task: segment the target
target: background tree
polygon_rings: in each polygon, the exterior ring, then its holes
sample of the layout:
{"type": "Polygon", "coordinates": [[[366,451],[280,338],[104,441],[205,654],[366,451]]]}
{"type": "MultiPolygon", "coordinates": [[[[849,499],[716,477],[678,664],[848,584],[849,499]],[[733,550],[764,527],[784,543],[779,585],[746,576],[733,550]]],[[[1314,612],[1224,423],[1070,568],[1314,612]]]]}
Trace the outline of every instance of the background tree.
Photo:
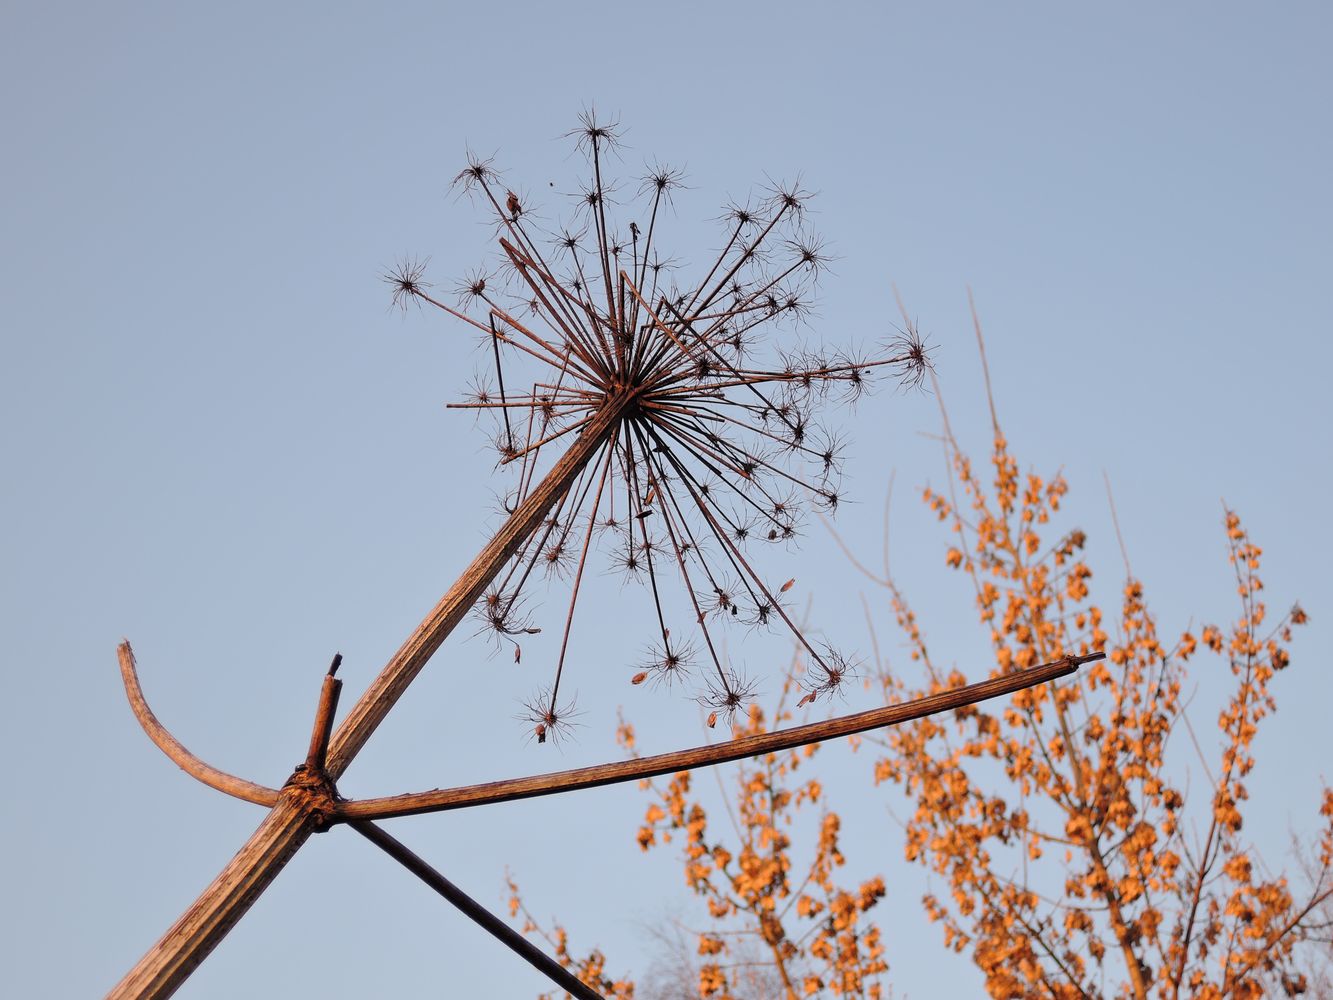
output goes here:
{"type": "MultiPolygon", "coordinates": [[[[948,893],[923,899],[927,914],[942,925],[947,945],[977,962],[992,996],[1253,997],[1304,992],[1321,907],[1332,895],[1333,793],[1326,787],[1308,803],[1326,819],[1310,883],[1298,896],[1284,871],[1269,868],[1242,831],[1258,726],[1277,708],[1270,683],[1290,662],[1291,628],[1307,621],[1299,605],[1272,622],[1261,599],[1260,552],[1233,511],[1224,511],[1226,539],[1241,612],[1227,630],[1212,624],[1165,641],[1127,558],[1120,607],[1112,616],[1092,601],[1085,533],[1077,527],[1056,535],[1053,522],[1068,488],[1063,478],[1020,474],[992,405],[992,482],[985,483],[944,420],[944,443],[952,471],[946,491],[924,490],[924,500],[956,537],[945,561],[970,579],[1000,674],[1046,656],[1106,647],[1109,658],[1064,681],[1015,695],[1001,712],[984,706],[886,731],[874,779],[899,785],[915,808],[905,825],[906,853],[944,879],[948,893]],[[1217,721],[1221,744],[1208,754],[1187,716],[1187,663],[1206,651],[1224,658],[1233,678],[1217,721]]],[[[962,675],[937,668],[911,606],[886,570],[883,580],[894,614],[933,690],[963,684],[962,675]]],[[[913,696],[916,686],[886,672],[881,677],[890,698],[913,696]]]]}
{"type": "MultiPolygon", "coordinates": [[[[681,770],[667,780],[642,783],[652,798],[636,836],[643,851],[679,846],[686,884],[700,904],[697,922],[677,925],[662,936],[670,961],[652,977],[644,996],[660,1000],[691,996],[728,1000],[752,997],[883,997],[882,976],[887,968],[882,931],[866,916],[886,895],[881,875],[850,884],[838,876],[846,862],[840,839],[841,817],[829,808],[823,784],[810,765],[821,745],[813,744],[793,750],[759,755],[734,765],[727,780],[719,779],[723,807],[711,811],[693,783],[707,774],[681,770]]],[[[510,913],[523,916],[525,931],[546,938],[561,961],[589,985],[617,998],[636,996],[632,982],[605,977],[605,957],[596,949],[577,959],[569,953],[565,928],[543,929],[526,908],[511,877],[510,913]]],[[[791,722],[805,664],[800,650],[768,713],[756,703],[733,727],[734,737],[756,735],[791,722]]],[[[617,737],[627,752],[635,753],[634,727],[622,721],[617,737]]]]}
{"type": "MultiPolygon", "coordinates": [[[[1301,873],[1293,878],[1243,835],[1259,725],[1276,710],[1273,678],[1289,666],[1292,629],[1308,620],[1298,604],[1274,621],[1262,600],[1261,555],[1234,511],[1224,510],[1222,527],[1241,609],[1230,626],[1207,624],[1166,640],[1128,558],[1116,611],[1094,602],[1085,531],[1058,527],[1069,486],[1062,477],[1021,473],[991,405],[993,438],[989,483],[960,446],[944,412],[943,442],[951,475],[944,490],[924,489],[923,500],[952,537],[944,561],[972,583],[976,613],[994,651],[996,676],[1067,654],[1105,648],[1109,658],[1068,679],[985,704],[863,737],[875,753],[873,781],[897,786],[913,806],[903,823],[905,857],[926,867],[944,886],[921,900],[951,950],[974,961],[995,997],[1255,997],[1325,991],[1333,890],[1333,790],[1302,790],[1324,825],[1313,841],[1295,843],[1301,873]],[[1221,701],[1213,739],[1190,718],[1191,683],[1221,701]],[[1228,665],[1229,683],[1204,666],[1210,656],[1228,665]]],[[[792,775],[801,758],[796,755],[741,766],[728,806],[741,845],[767,844],[767,854],[751,852],[753,877],[710,833],[708,814],[693,795],[688,773],[656,788],[638,839],[646,851],[681,833],[686,882],[708,902],[713,925],[699,929],[701,952],[724,940],[726,922],[748,917],[748,930],[770,944],[769,960],[780,975],[793,960],[830,959],[824,973],[782,983],[807,995],[878,995],[884,950],[877,928],[860,926],[861,916],[885,891],[881,878],[848,892],[826,880],[838,861],[837,817],[815,777],[792,775]],[[828,825],[805,883],[824,892],[819,904],[789,885],[790,844],[774,821],[782,811],[819,799],[828,825]],[[787,926],[793,895],[796,915],[834,917],[813,934],[787,926]]],[[[965,677],[936,663],[916,613],[887,565],[877,574],[843,542],[852,563],[883,590],[923,686],[876,659],[870,678],[891,702],[961,686],[965,677]]],[[[699,996],[734,995],[721,964],[700,966],[699,996]]]]}

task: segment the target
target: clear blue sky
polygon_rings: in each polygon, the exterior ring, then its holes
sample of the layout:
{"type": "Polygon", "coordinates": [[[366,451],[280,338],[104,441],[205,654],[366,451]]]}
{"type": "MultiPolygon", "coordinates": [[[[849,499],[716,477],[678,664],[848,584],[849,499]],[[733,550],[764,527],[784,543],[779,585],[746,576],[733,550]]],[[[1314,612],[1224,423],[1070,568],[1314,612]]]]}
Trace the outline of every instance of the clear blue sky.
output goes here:
{"type": "MultiPolygon", "coordinates": [[[[1101,478],[1110,476],[1130,557],[1168,631],[1233,616],[1219,501],[1237,507],[1264,548],[1271,606],[1301,600],[1313,617],[1276,689],[1281,713],[1261,741],[1252,830],[1281,864],[1287,828],[1308,829],[1320,772],[1330,779],[1329,571],[1330,407],[1330,19],[1325,4],[841,4],[744,3],[667,5],[11,4],[0,17],[4,183],[0,191],[0,456],[0,618],[4,624],[7,758],[0,947],[14,997],[94,996],[111,986],[253,830],[261,811],[201,788],[170,765],[136,728],[120,690],[113,651],[122,635],[134,640],[150,702],[188,747],[219,766],[272,785],[301,758],[321,672],[336,649],[354,697],[467,562],[492,522],[490,464],[467,418],[443,410],[472,372],[471,340],[442,318],[389,313],[379,271],[402,252],[432,255],[432,275],[445,286],[483,256],[489,230],[446,190],[468,147],[489,154],[535,191],[578,173],[562,135],[589,101],[627,125],[626,172],[655,157],[688,168],[672,252],[688,259],[712,245],[702,222],[766,177],[800,177],[818,192],[816,224],[839,256],[811,329],[828,343],[871,342],[893,332],[893,284],[935,343],[944,396],[967,443],[985,448],[987,421],[965,298],[970,283],[985,325],[1000,412],[1021,463],[1069,477],[1071,519],[1089,531],[1109,604],[1121,578],[1101,478]]],[[[354,836],[338,830],[309,844],[180,996],[533,996],[544,982],[354,836]]],[[[643,927],[697,914],[666,854],[642,859],[632,838],[645,798],[628,787],[395,824],[391,829],[484,902],[500,907],[507,864],[536,912],[564,918],[578,947],[603,946],[614,970],[643,968],[655,951],[643,927]]],[[[533,679],[461,634],[445,647],[342,783],[349,794],[386,793],[610,759],[614,708],[622,703],[652,752],[699,741],[698,709],[623,683],[640,637],[612,626],[578,682],[586,729],[564,750],[524,745],[513,711],[533,679]]],[[[886,393],[847,418],[856,504],[841,514],[843,531],[876,547],[883,485],[896,469],[895,567],[945,657],[976,678],[989,669],[963,581],[942,568],[946,544],[912,496],[941,473],[933,398],[886,393]]],[[[979,981],[920,918],[921,872],[904,866],[886,792],[846,811],[852,867],[888,873],[891,895],[881,911],[899,995],[968,995],[979,981]]],[[[791,562],[823,628],[865,647],[857,578],[816,529],[791,562]]],[[[869,762],[828,749],[827,766],[860,787],[869,762]]],[[[752,652],[764,673],[781,651],[752,652]]]]}

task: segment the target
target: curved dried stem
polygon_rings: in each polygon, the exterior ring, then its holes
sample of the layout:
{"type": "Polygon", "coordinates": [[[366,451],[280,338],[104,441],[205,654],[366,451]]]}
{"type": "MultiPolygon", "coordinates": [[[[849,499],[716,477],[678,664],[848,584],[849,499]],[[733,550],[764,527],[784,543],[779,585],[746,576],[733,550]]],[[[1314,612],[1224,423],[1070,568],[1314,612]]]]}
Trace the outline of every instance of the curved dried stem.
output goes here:
{"type": "Polygon", "coordinates": [[[140,686],[134,654],[129,641],[123,641],[117,649],[123,682],[133,713],[146,734],[177,766],[196,779],[214,789],[243,800],[268,807],[276,805],[280,796],[279,791],[224,772],[200,760],[176,739],[158,720],[147,703],[140,686]]]}

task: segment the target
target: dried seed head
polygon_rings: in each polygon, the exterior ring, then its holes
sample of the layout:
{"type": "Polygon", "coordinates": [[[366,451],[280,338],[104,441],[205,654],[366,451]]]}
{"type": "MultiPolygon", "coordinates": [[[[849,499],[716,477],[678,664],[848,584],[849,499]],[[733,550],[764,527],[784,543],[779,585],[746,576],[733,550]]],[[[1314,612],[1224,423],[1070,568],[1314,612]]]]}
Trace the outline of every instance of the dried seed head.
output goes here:
{"type": "Polygon", "coordinates": [[[670,640],[670,629],[665,629],[662,640],[649,646],[643,666],[645,674],[651,677],[654,686],[661,684],[670,687],[688,674],[695,653],[692,647],[675,645],[670,640]]]}
{"type": "Polygon", "coordinates": [[[725,670],[715,682],[710,682],[704,693],[699,696],[700,703],[711,708],[709,727],[712,728],[718,718],[723,718],[729,725],[746,702],[753,699],[757,686],[732,670],[725,670]]]}
{"type": "Polygon", "coordinates": [[[697,668],[713,723],[738,711],[750,689],[723,665],[714,634],[720,620],[754,627],[785,624],[824,672],[811,692],[831,691],[846,670],[843,661],[815,650],[779,605],[792,581],[774,589],[751,563],[750,541],[791,541],[810,506],[832,511],[841,504],[841,441],[821,423],[820,412],[831,403],[855,401],[882,367],[892,366],[904,382],[919,384],[929,365],[928,350],[914,331],[887,356],[799,347],[765,349],[765,334],[808,317],[817,280],[832,260],[823,241],[806,228],[809,194],[799,184],[771,184],[761,197],[726,207],[721,248],[694,271],[703,281],[688,285],[662,250],[663,208],[683,186],[681,172],[651,164],[633,205],[620,204],[608,160],[620,137],[619,125],[588,109],[571,135],[589,161],[584,183],[574,187],[578,222],[543,228],[521,187],[502,184],[491,162],[471,154],[454,184],[488,209],[501,239],[499,262],[464,276],[457,310],[424,296],[421,265],[408,261],[391,274],[397,302],[430,302],[479,331],[490,371],[474,381],[463,406],[487,421],[500,461],[517,479],[501,505],[505,514],[519,510],[582,427],[612,406],[617,419],[519,550],[475,613],[493,642],[510,641],[531,629],[517,596],[541,577],[573,579],[552,685],[524,714],[539,742],[554,737],[566,714],[555,709],[567,656],[577,656],[576,615],[588,556],[595,551],[626,579],[641,580],[661,638],[630,677],[633,684],[671,682],[697,668]],[[665,621],[682,623],[674,642],[665,621]]]}
{"type": "Polygon", "coordinates": [[[617,120],[599,118],[595,108],[590,106],[579,115],[579,127],[566,133],[567,137],[576,137],[578,147],[590,156],[603,151],[614,150],[618,145],[622,131],[617,120]]]}
{"type": "Polygon", "coordinates": [[[532,624],[524,611],[522,598],[515,592],[506,592],[494,587],[485,592],[474,610],[474,617],[481,623],[476,634],[486,634],[497,647],[503,640],[515,644],[512,636],[538,634],[540,629],[532,624]]]}
{"type": "Polygon", "coordinates": [[[655,163],[649,168],[649,172],[642,178],[639,192],[641,196],[648,195],[670,202],[672,198],[673,192],[683,187],[684,172],[655,163]]]}
{"type": "Polygon", "coordinates": [[[419,303],[418,299],[431,285],[422,279],[430,259],[421,260],[405,257],[382,275],[382,280],[392,287],[392,299],[391,306],[405,311],[409,303],[419,303]]]}
{"type": "Polygon", "coordinates": [[[482,268],[476,268],[466,274],[463,280],[455,288],[456,298],[460,305],[466,307],[485,300],[489,274],[482,268]]]}
{"type": "Polygon", "coordinates": [[[457,189],[462,193],[472,194],[479,190],[483,190],[489,185],[499,180],[499,173],[493,168],[494,158],[483,158],[469,151],[467,155],[467,164],[452,180],[451,187],[457,189]]]}
{"type": "Polygon", "coordinates": [[[572,728],[578,724],[574,721],[579,714],[573,701],[557,706],[552,689],[546,688],[538,691],[534,697],[523,705],[523,711],[516,717],[530,727],[538,743],[550,742],[556,745],[569,736],[572,728]]]}
{"type": "Polygon", "coordinates": [[[807,668],[804,686],[807,693],[798,704],[798,708],[814,701],[819,694],[844,693],[846,683],[858,675],[860,663],[828,645],[823,645],[821,653],[812,653],[812,661],[807,668]]]}
{"type": "Polygon", "coordinates": [[[920,387],[933,367],[930,356],[933,350],[919,333],[914,324],[910,323],[888,346],[888,353],[894,357],[893,369],[902,387],[913,389],[920,387]]]}

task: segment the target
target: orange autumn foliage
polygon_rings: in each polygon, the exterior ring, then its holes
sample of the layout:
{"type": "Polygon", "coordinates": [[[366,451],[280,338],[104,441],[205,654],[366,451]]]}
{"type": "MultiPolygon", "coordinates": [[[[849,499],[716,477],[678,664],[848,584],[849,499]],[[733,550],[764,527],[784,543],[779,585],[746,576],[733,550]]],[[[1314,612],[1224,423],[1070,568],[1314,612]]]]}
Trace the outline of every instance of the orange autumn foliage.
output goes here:
{"type": "MultiPolygon", "coordinates": [[[[637,836],[644,852],[675,842],[683,853],[685,883],[706,905],[712,928],[699,932],[699,954],[708,958],[699,971],[698,996],[715,1000],[736,1000],[733,969],[747,965],[742,961],[727,962],[737,940],[755,945],[771,966],[781,997],[882,997],[885,948],[879,928],[863,918],[885,896],[885,881],[877,875],[857,885],[844,885],[835,877],[845,861],[840,844],[841,817],[828,809],[818,777],[796,774],[819,750],[818,744],[792,751],[753,758],[738,765],[721,833],[691,789],[692,772],[677,773],[665,785],[649,784],[653,798],[637,836]],[[803,808],[820,809],[818,828],[809,858],[796,869],[798,852],[790,833],[796,812],[803,808]]],[[[758,705],[752,705],[745,721],[734,726],[735,737],[767,731],[766,715],[758,705]]],[[[797,688],[790,677],[782,688],[773,714],[780,723],[791,719],[783,703],[797,688]]],[[[633,730],[622,724],[621,741],[632,748],[633,730]]]]}
{"type": "MultiPolygon", "coordinates": [[[[841,818],[827,808],[823,786],[808,764],[819,751],[818,744],[791,751],[760,756],[728,767],[733,784],[720,825],[710,822],[710,814],[692,788],[693,772],[679,772],[664,782],[642,782],[651,799],[636,837],[644,853],[670,846],[678,850],[687,887],[704,904],[699,926],[693,929],[692,991],[705,1000],[750,1000],[755,997],[884,998],[885,947],[881,932],[866,916],[886,894],[882,876],[847,885],[837,877],[845,862],[840,843],[841,818]],[[814,841],[803,850],[791,834],[799,812],[817,810],[814,841]]],[[[526,932],[542,934],[556,949],[558,959],[596,989],[614,985],[601,975],[605,960],[596,949],[583,959],[569,957],[563,930],[542,932],[524,909],[511,879],[511,915],[524,914],[526,932]]],[[[745,719],[734,723],[733,737],[766,732],[768,719],[759,705],[752,705],[745,719]]],[[[782,724],[793,718],[785,703],[801,691],[791,676],[781,689],[771,714],[782,724]]],[[[622,721],[616,736],[627,752],[634,753],[634,727],[622,721]]],[[[634,983],[618,980],[607,996],[623,1000],[634,996],[634,983]]]]}
{"type": "MultiPolygon", "coordinates": [[[[635,986],[633,981],[625,978],[614,978],[606,974],[606,959],[600,950],[594,948],[581,958],[570,953],[567,930],[558,924],[549,930],[538,923],[522,902],[520,890],[512,875],[506,874],[506,884],[509,892],[508,911],[511,918],[522,917],[522,933],[537,936],[544,940],[560,965],[574,974],[580,982],[603,995],[608,1000],[634,1000],[635,986]]],[[[562,991],[540,994],[538,1000],[551,1000],[558,995],[569,996],[562,991]]]]}
{"type": "MultiPolygon", "coordinates": [[[[1065,680],[1019,693],[1000,709],[978,706],[889,730],[882,739],[874,779],[898,785],[915,807],[906,824],[906,855],[941,877],[948,893],[924,897],[926,913],[941,925],[947,946],[977,963],[991,997],[1253,998],[1304,993],[1309,985],[1301,946],[1318,941],[1321,908],[1333,895],[1333,790],[1312,797],[1325,822],[1309,886],[1298,898],[1285,875],[1267,868],[1242,833],[1255,734],[1275,706],[1270,682],[1290,661],[1291,628],[1307,620],[1299,606],[1272,623],[1261,597],[1260,552],[1233,511],[1225,511],[1224,525],[1240,601],[1240,616],[1226,629],[1210,625],[1171,642],[1160,635],[1141,582],[1129,575],[1114,612],[1092,602],[1081,530],[1050,539],[1048,526],[1068,491],[1064,479],[1022,475],[997,424],[991,461],[993,479],[987,484],[946,429],[952,474],[947,495],[927,489],[923,499],[956,538],[944,562],[970,579],[999,673],[1103,647],[1109,656],[1065,680]],[[1233,683],[1217,722],[1221,742],[1216,763],[1205,762],[1206,790],[1179,784],[1166,756],[1173,735],[1190,726],[1182,696],[1188,662],[1205,648],[1226,658],[1233,683]]],[[[934,691],[964,684],[962,675],[937,669],[915,615],[895,581],[885,578],[891,607],[934,691]]],[[[882,683],[891,700],[912,698],[923,692],[885,672],[882,683]]]]}

